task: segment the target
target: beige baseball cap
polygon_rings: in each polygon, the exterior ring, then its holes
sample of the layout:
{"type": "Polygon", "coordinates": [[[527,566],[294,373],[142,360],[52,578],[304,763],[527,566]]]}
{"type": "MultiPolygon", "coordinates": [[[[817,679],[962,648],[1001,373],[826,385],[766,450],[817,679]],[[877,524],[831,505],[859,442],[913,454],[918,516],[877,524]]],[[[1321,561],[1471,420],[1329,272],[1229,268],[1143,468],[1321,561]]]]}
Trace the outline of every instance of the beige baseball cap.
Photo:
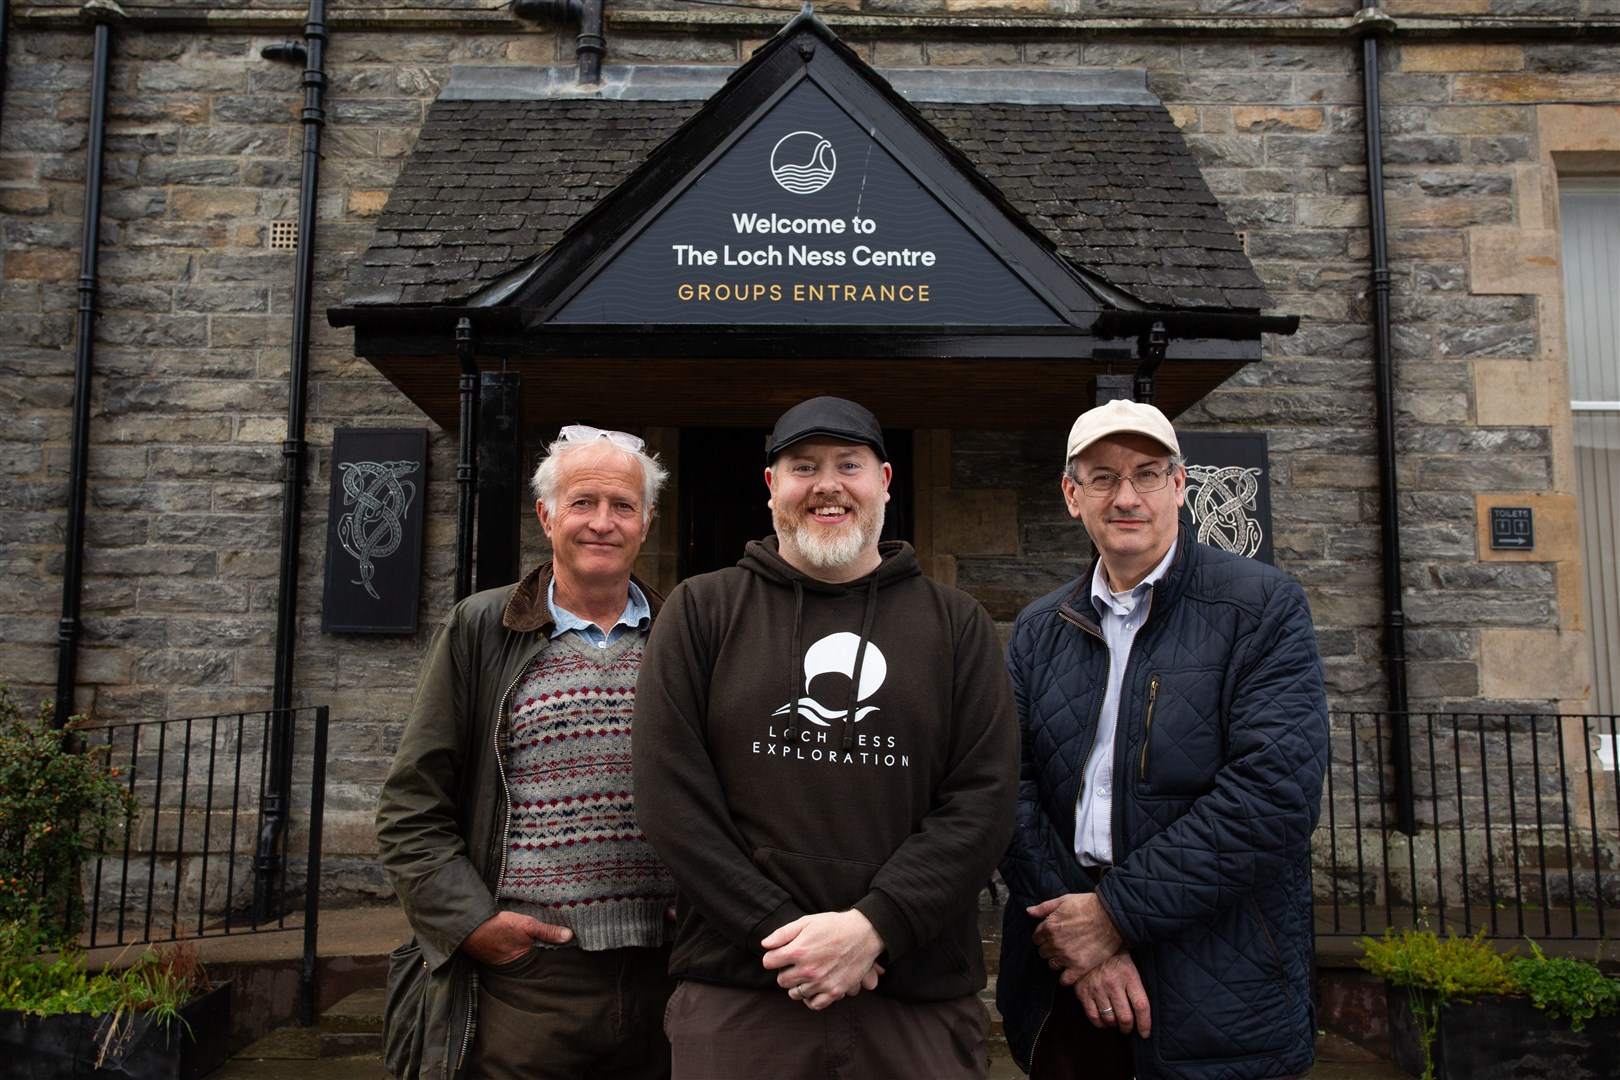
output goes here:
{"type": "Polygon", "coordinates": [[[1070,430],[1065,464],[1099,439],[1121,434],[1136,434],[1148,437],[1162,444],[1173,454],[1180,454],[1179,444],[1174,430],[1168,418],[1154,406],[1125,399],[1116,399],[1081,414],[1070,430]]]}

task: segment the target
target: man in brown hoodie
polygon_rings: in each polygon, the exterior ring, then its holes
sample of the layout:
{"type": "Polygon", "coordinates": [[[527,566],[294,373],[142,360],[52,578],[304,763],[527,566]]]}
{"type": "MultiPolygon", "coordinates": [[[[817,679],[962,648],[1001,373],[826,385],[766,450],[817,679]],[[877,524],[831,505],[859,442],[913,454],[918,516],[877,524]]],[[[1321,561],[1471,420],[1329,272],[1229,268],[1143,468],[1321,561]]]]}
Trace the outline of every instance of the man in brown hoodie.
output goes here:
{"type": "Polygon", "coordinates": [[[637,688],[633,769],[639,818],[680,893],[671,973],[680,981],[665,1016],[676,1078],[871,1076],[983,1077],[988,1014],[976,996],[986,980],[977,921],[977,897],[1011,831],[1018,754],[1015,711],[993,623],[972,597],[922,576],[909,544],[879,542],[892,471],[876,417],[852,401],[817,397],[786,412],[772,434],[765,473],[777,536],[750,544],[738,567],[689,579],[674,590],[650,639],[637,688]]]}

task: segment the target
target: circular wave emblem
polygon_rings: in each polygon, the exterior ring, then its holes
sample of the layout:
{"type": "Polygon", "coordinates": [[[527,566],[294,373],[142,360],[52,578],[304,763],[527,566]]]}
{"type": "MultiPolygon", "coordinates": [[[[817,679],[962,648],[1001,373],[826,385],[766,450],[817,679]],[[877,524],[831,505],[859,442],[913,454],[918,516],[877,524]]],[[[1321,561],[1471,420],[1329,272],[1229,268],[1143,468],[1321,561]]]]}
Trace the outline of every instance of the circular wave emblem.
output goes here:
{"type": "Polygon", "coordinates": [[[770,164],[773,177],[782,188],[794,194],[809,194],[821,190],[831,181],[836,170],[836,156],[830,141],[811,131],[796,131],[781,138],[773,149],[770,164]]]}

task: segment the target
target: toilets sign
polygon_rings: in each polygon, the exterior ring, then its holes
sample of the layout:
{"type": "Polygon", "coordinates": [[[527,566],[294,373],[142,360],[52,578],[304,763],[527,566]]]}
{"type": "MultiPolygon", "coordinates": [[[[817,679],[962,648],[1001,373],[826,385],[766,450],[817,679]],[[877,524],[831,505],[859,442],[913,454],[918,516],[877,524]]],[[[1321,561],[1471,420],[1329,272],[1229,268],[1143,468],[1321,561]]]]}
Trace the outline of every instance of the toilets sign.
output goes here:
{"type": "Polygon", "coordinates": [[[911,325],[1054,325],[1060,321],[1051,308],[921,182],[916,174],[813,84],[801,83],[640,231],[555,317],[559,322],[911,325]]]}

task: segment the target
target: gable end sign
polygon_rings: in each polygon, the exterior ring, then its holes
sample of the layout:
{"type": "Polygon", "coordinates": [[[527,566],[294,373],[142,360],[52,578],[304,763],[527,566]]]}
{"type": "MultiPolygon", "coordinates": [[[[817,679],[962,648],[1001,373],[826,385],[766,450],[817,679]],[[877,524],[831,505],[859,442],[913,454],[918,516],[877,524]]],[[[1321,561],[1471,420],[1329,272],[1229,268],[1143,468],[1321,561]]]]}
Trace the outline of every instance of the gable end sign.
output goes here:
{"type": "Polygon", "coordinates": [[[1058,326],[1064,320],[954,215],[862,125],[810,80],[804,80],[750,127],[715,163],[674,199],[560,310],[553,321],[567,323],[691,323],[1058,326]]]}

